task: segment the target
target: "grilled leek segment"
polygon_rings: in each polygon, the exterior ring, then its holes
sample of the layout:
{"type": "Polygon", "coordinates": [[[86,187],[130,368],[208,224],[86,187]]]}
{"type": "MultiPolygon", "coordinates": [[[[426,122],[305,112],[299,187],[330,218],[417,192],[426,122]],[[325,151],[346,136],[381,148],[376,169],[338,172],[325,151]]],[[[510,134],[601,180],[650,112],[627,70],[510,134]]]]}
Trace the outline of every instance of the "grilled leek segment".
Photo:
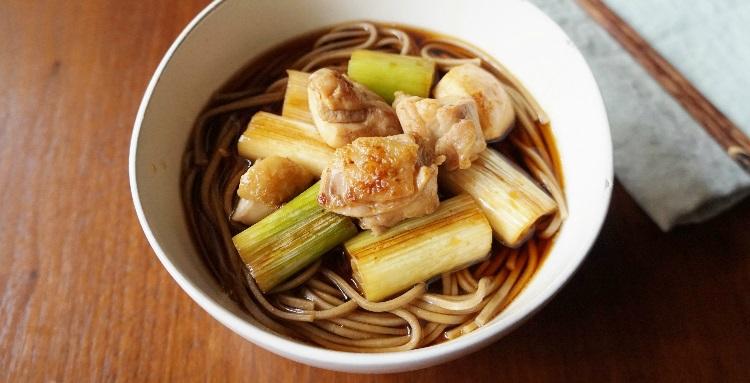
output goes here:
{"type": "Polygon", "coordinates": [[[357,229],[349,218],[325,211],[317,202],[320,183],[316,183],[281,208],[245,230],[233,237],[233,243],[262,292],[267,292],[341,243],[356,235],[357,229]]]}
{"type": "Polygon", "coordinates": [[[421,282],[426,281],[435,276],[470,265],[486,257],[491,248],[492,238],[492,229],[477,203],[469,195],[460,195],[442,202],[435,212],[429,215],[404,221],[379,235],[366,230],[348,241],[343,245],[351,261],[353,276],[369,301],[378,301],[421,282]]]}
{"type": "Polygon", "coordinates": [[[348,66],[348,76],[353,80],[365,86],[385,99],[390,105],[394,100],[396,91],[401,91],[412,96],[428,97],[435,73],[435,62],[419,57],[364,50],[358,50],[352,53],[348,66]]]}
{"type": "Polygon", "coordinates": [[[312,124],[313,120],[308,104],[308,94],[307,87],[310,74],[309,73],[292,70],[288,70],[288,80],[282,110],[282,116],[292,119],[312,124]]]}
{"type": "Polygon", "coordinates": [[[265,112],[258,112],[252,118],[247,128],[238,141],[238,152],[244,157],[254,160],[275,155],[287,158],[304,167],[318,178],[334,154],[334,149],[324,143],[315,126],[288,118],[265,112]]]}
{"type": "Polygon", "coordinates": [[[532,231],[539,219],[554,212],[557,208],[555,201],[529,177],[520,170],[507,158],[493,149],[485,149],[469,168],[450,172],[441,172],[439,178],[441,185],[456,194],[463,193],[469,194],[479,203],[493,228],[495,238],[507,246],[514,247],[520,246],[532,231]]]}

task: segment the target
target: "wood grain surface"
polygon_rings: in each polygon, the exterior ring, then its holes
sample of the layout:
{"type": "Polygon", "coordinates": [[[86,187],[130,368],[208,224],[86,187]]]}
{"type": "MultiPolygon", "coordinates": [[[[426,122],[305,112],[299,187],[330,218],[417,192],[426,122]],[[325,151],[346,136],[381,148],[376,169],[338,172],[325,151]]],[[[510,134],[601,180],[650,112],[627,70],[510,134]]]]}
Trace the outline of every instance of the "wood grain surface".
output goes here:
{"type": "Polygon", "coordinates": [[[127,172],[127,154],[132,125],[141,95],[161,56],[185,24],[205,5],[207,1],[135,1],[95,0],[75,2],[6,0],[0,3],[0,382],[73,381],[245,381],[340,382],[577,381],[750,381],[750,236],[748,232],[750,201],[713,221],[662,234],[617,185],[610,213],[599,240],[579,272],[548,306],[509,336],[473,355],[436,367],[410,373],[379,376],[345,374],[316,369],[285,360],[252,345],[214,321],[179,289],[152,253],[140,229],[131,204],[127,172]]]}

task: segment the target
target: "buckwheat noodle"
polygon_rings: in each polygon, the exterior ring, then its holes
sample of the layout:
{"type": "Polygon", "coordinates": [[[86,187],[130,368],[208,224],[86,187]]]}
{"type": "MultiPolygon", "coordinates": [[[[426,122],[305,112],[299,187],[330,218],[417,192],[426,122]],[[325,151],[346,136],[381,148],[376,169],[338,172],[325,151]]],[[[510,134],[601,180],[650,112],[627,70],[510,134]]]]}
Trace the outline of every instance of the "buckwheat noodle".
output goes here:
{"type": "Polygon", "coordinates": [[[292,47],[282,47],[251,65],[212,98],[208,106],[197,119],[183,162],[182,187],[184,208],[200,254],[211,272],[229,295],[260,325],[287,337],[313,343],[334,350],[369,353],[399,351],[428,346],[458,337],[491,322],[519,293],[537,269],[545,250],[567,216],[567,212],[557,154],[549,129],[547,116],[519,81],[502,65],[470,45],[447,37],[435,37],[416,31],[391,26],[385,27],[366,22],[357,22],[338,26],[292,47]],[[286,68],[311,72],[324,66],[344,71],[351,53],[357,49],[367,49],[422,56],[435,61],[442,73],[454,66],[467,63],[480,65],[495,75],[507,89],[516,112],[516,128],[499,148],[507,153],[548,191],[560,207],[555,214],[538,224],[535,235],[518,250],[497,245],[488,259],[471,267],[445,274],[428,286],[422,283],[385,302],[371,302],[364,298],[344,273],[339,274],[324,261],[317,261],[267,294],[261,293],[233,246],[231,237],[246,227],[229,220],[240,176],[247,168],[247,162],[238,156],[234,144],[252,115],[259,110],[279,112],[286,85],[286,68]]]}

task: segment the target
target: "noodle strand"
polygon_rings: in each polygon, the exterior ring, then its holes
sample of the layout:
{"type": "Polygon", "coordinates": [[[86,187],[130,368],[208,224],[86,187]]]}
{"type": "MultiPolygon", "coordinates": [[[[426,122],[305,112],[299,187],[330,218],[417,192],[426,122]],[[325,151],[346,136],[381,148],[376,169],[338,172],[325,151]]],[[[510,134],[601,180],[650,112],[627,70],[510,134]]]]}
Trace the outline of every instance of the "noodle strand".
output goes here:
{"type": "Polygon", "coordinates": [[[260,326],[287,337],[310,342],[331,349],[350,352],[396,352],[437,344],[477,330],[499,315],[522,291],[536,271],[549,241],[559,230],[568,213],[556,149],[547,127],[548,117],[521,83],[502,65],[474,47],[455,39],[444,37],[421,40],[408,30],[365,22],[354,22],[340,25],[305,41],[304,49],[280,50],[267,55],[263,61],[250,66],[212,97],[209,104],[196,120],[188,146],[183,157],[181,187],[185,212],[202,259],[230,297],[260,326]],[[516,114],[515,127],[506,141],[512,145],[519,161],[537,182],[547,190],[558,206],[557,212],[536,225],[534,238],[518,249],[496,248],[493,255],[476,266],[442,274],[433,287],[422,282],[384,303],[368,301],[345,277],[325,267],[323,259],[317,260],[267,293],[262,293],[234,248],[232,236],[245,229],[245,225],[230,220],[240,178],[247,168],[247,161],[239,157],[234,144],[251,115],[260,110],[278,113],[287,85],[286,69],[310,72],[325,67],[345,72],[352,52],[359,49],[371,49],[404,55],[415,54],[434,61],[443,73],[455,66],[469,63],[483,67],[496,76],[508,92],[516,114]]]}

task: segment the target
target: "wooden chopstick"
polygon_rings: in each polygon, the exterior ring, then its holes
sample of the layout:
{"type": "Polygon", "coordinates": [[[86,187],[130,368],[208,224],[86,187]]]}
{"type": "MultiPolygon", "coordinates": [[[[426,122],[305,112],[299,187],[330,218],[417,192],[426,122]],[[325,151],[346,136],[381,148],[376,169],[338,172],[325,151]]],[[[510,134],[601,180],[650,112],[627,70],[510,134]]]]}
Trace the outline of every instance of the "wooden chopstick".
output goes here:
{"type": "Polygon", "coordinates": [[[579,4],[603,27],[661,84],[706,131],[716,141],[720,144],[731,158],[735,161],[746,171],[750,173],[750,139],[705,97],[677,70],[642,38],[635,30],[600,0],[578,0],[579,4]]]}

